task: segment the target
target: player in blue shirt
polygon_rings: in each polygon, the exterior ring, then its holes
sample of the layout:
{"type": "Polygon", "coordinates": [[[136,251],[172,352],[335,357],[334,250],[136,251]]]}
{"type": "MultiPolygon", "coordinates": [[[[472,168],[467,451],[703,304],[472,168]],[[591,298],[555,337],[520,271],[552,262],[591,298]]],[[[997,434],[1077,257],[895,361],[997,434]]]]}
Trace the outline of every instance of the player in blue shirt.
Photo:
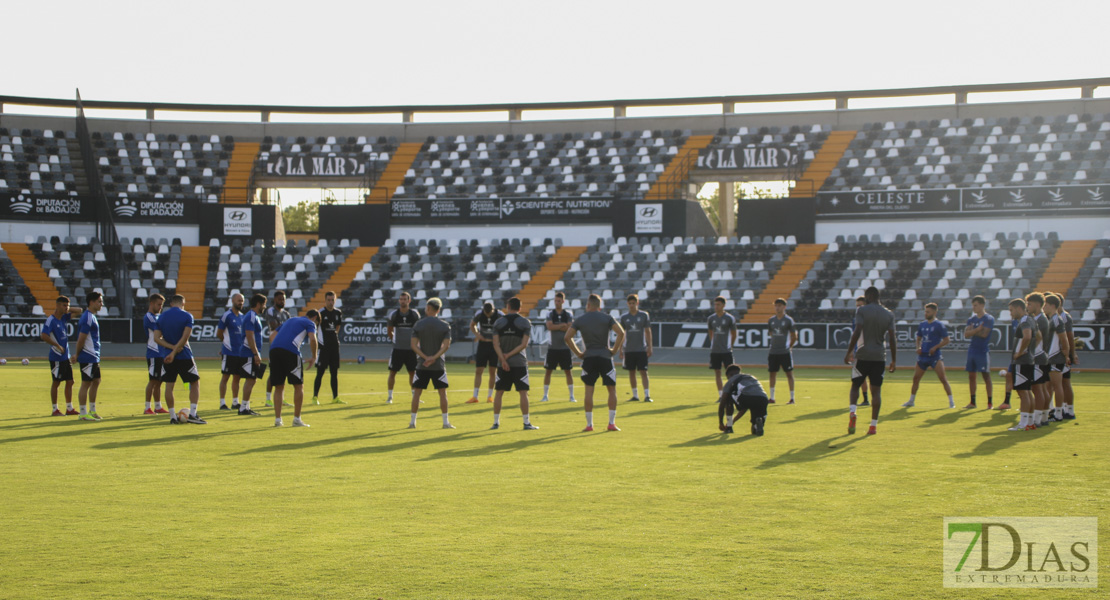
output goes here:
{"type": "Polygon", "coordinates": [[[70,364],[79,363],[82,382],[79,392],[79,402],[80,406],[79,419],[85,421],[97,421],[101,420],[96,410],[97,391],[100,383],[100,338],[99,325],[95,315],[103,306],[103,298],[100,292],[93,291],[86,295],[87,308],[81,316],[78,326],[79,334],[75,353],[70,359],[70,364]]]}
{"type": "Polygon", "coordinates": [[[171,414],[171,424],[183,424],[175,410],[174,388],[177,378],[189,384],[190,408],[186,422],[194,424],[206,424],[206,421],[198,416],[197,411],[199,400],[199,372],[189,345],[189,341],[194,323],[193,316],[184,310],[185,297],[177,293],[169,299],[170,308],[163,310],[158,320],[155,338],[158,345],[169,350],[163,360],[162,380],[165,385],[165,398],[171,414]]]}
{"type": "Polygon", "coordinates": [[[244,296],[236,292],[231,298],[232,305],[222,316],[217,327],[217,337],[221,342],[221,379],[219,385],[220,410],[229,410],[226,401],[227,379],[232,378],[232,391],[233,401],[231,409],[239,410],[239,389],[242,367],[244,360],[240,353],[244,338],[242,328],[244,296]]]}
{"type": "Polygon", "coordinates": [[[934,369],[948,396],[949,408],[955,407],[952,391],[945,374],[941,349],[950,343],[950,339],[946,324],[935,318],[938,308],[935,303],[925,304],[925,314],[926,320],[920,323],[916,334],[917,350],[917,361],[909,401],[901,405],[906,408],[914,406],[915,398],[921,379],[929,368],[934,369]]]}
{"type": "Polygon", "coordinates": [[[994,317],[985,311],[986,299],[982,296],[977,294],[972,300],[973,314],[967,321],[964,333],[964,338],[970,340],[967,355],[965,369],[969,376],[970,402],[965,409],[976,409],[977,378],[978,374],[982,374],[987,394],[987,410],[993,409],[993,403],[992,384],[990,372],[990,340],[994,327],[995,322],[994,317]]]}
{"type": "Polygon", "coordinates": [[[302,317],[296,317],[286,320],[272,340],[269,357],[271,370],[270,381],[274,389],[275,428],[282,426],[281,412],[284,398],[284,388],[286,383],[294,385],[294,427],[308,427],[309,425],[301,420],[300,414],[303,402],[303,374],[305,363],[311,369],[318,354],[318,342],[315,334],[320,322],[320,313],[312,308],[302,317]],[[307,338],[311,351],[306,362],[302,357],[300,347],[307,338]]]}
{"type": "Polygon", "coordinates": [[[147,338],[146,358],[148,369],[148,382],[145,392],[145,409],[143,414],[149,415],[158,414],[166,414],[170,412],[161,406],[161,377],[164,357],[167,352],[156,343],[155,338],[158,317],[163,307],[165,299],[161,294],[155,293],[148,296],[148,312],[143,315],[143,325],[147,338]],[[152,398],[155,405],[153,410],[151,404],[152,398]]]}
{"type": "Polygon", "coordinates": [[[239,407],[238,415],[247,416],[260,416],[250,408],[250,402],[251,394],[256,381],[265,375],[266,364],[262,362],[261,351],[263,342],[262,331],[263,326],[261,318],[266,309],[267,297],[262,294],[254,294],[251,299],[251,307],[241,318],[242,325],[243,341],[239,351],[243,361],[241,367],[241,377],[245,379],[243,387],[243,400],[239,407]]]}
{"type": "Polygon", "coordinates": [[[67,327],[72,316],[81,317],[82,309],[78,307],[71,308],[69,297],[61,296],[56,299],[55,310],[47,317],[39,337],[51,347],[48,356],[52,381],[51,390],[52,416],[75,416],[79,414],[72,406],[72,396],[73,378],[69,352],[67,327]],[[65,385],[66,412],[62,413],[58,406],[58,388],[63,381],[65,385]]]}

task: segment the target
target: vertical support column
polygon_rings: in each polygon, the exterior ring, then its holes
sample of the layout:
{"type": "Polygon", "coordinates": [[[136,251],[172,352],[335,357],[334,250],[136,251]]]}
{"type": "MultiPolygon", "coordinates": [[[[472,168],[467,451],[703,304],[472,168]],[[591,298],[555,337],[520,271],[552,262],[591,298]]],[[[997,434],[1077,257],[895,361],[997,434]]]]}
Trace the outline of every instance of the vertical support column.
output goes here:
{"type": "Polygon", "coordinates": [[[730,237],[735,235],[736,228],[735,193],[734,182],[719,182],[719,199],[718,210],[720,225],[718,232],[720,236],[730,237]]]}

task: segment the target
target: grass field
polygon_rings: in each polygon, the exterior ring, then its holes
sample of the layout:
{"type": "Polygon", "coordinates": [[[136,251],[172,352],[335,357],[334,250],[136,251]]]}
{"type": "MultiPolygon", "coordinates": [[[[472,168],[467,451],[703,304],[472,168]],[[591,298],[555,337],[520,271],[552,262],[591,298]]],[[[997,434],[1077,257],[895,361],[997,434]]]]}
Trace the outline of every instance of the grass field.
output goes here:
{"type": "MultiPolygon", "coordinates": [[[[1109,375],[1080,373],[1075,378],[1079,420],[1032,432],[1006,432],[1017,413],[952,410],[930,374],[911,410],[899,408],[908,396],[909,371],[889,376],[879,436],[846,435],[847,373],[842,370],[800,370],[797,406],[772,405],[765,437],[747,436],[746,419],[731,437],[717,433],[712,374],[704,368],[652,367],[654,404],[627,403],[627,378],[620,381],[619,433],[583,433],[582,404],[568,404],[564,384],[553,385],[554,400],[531,410],[539,431],[522,431],[516,402],[506,404],[501,431],[490,431],[491,406],[462,404],[470,394],[472,371],[463,365],[450,367],[453,432],[441,429],[434,399],[424,404],[418,430],[409,431],[407,401],[386,405],[384,364],[344,365],[340,377],[346,405],[307,406],[308,429],[272,428],[271,412],[252,418],[216,412],[217,364],[202,362],[202,426],[170,427],[164,417],[141,417],[145,371],[140,363],[105,363],[99,405],[103,423],[49,417],[46,363],[0,366],[0,473],[5,500],[0,519],[0,598],[592,598],[1102,598],[1098,590],[948,590],[940,587],[943,516],[1098,516],[1103,539],[1110,539],[1109,375]]],[[[966,380],[954,373],[958,407],[966,403],[966,380]]],[[[532,369],[538,390],[543,371],[532,369]]]]}

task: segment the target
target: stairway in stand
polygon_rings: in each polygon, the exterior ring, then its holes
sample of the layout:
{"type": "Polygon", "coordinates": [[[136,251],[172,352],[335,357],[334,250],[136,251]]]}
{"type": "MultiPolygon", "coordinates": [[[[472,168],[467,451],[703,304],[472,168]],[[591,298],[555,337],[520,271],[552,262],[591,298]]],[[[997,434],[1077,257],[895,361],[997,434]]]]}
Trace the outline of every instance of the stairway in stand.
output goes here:
{"type": "Polygon", "coordinates": [[[1090,240],[1069,240],[1062,241],[1036,287],[1037,291],[1053,291],[1066,295],[1087,259],[1096,245],[1096,241],[1090,240]]]}
{"type": "Polygon", "coordinates": [[[774,313],[774,300],[778,298],[788,299],[804,278],[821,254],[827,248],[827,244],[799,244],[767,285],[752,303],[741,321],[743,323],[765,323],[774,313]]]}
{"type": "Polygon", "coordinates": [[[179,267],[176,293],[185,297],[187,310],[198,316],[202,314],[206,290],[206,282],[209,265],[209,247],[205,246],[183,246],[179,267]]]}
{"type": "Polygon", "coordinates": [[[521,314],[526,315],[537,306],[546,294],[580,256],[586,250],[588,246],[563,246],[558,249],[524,286],[517,295],[522,303],[521,314]]]}
{"type": "Polygon", "coordinates": [[[346,258],[343,264],[336,269],[331,276],[305,305],[306,309],[315,308],[320,310],[324,305],[326,291],[333,291],[339,297],[349,288],[354,278],[364,265],[370,262],[373,257],[378,251],[380,247],[366,246],[360,246],[352,251],[346,258]]]}
{"type": "MultiPolygon", "coordinates": [[[[42,263],[36,258],[27,244],[23,243],[5,243],[1,246],[7,253],[10,260],[34,298],[35,303],[41,307],[47,315],[55,310],[55,300],[60,293],[42,267],[42,263]]],[[[84,306],[84,298],[72,299],[73,306],[84,306]]]]}

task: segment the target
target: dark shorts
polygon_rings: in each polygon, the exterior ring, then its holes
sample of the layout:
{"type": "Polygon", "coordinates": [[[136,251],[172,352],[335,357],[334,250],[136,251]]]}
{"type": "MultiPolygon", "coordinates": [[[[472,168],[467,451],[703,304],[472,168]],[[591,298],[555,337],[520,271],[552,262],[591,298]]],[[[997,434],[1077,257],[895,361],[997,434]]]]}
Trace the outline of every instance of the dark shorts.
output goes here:
{"type": "Polygon", "coordinates": [[[237,374],[244,379],[255,380],[264,378],[267,368],[267,363],[261,363],[256,367],[253,361],[253,357],[242,357],[243,362],[237,374]]]}
{"type": "Polygon", "coordinates": [[[101,375],[100,374],[99,363],[78,363],[81,374],[81,380],[84,382],[91,382],[100,379],[101,375]]]}
{"type": "Polygon", "coordinates": [[[1036,365],[1024,365],[1011,365],[1011,374],[1013,378],[1013,389],[1019,391],[1027,391],[1031,390],[1035,380],[1036,374],[1035,369],[1036,365]]]}
{"type": "Polygon", "coordinates": [[[750,419],[753,424],[758,419],[767,415],[767,409],[769,402],[767,396],[747,395],[741,395],[731,401],[731,403],[737,412],[737,419],[743,417],[746,412],[751,411],[750,419]]]}
{"type": "Polygon", "coordinates": [[[73,375],[71,363],[67,360],[62,361],[50,361],[51,380],[58,382],[73,381],[73,375]]]}
{"type": "Polygon", "coordinates": [[[397,372],[403,369],[411,373],[416,370],[418,363],[418,358],[415,352],[411,350],[402,349],[398,348],[394,348],[391,353],[388,368],[390,371],[397,372]]]}
{"type": "Polygon", "coordinates": [[[433,385],[434,389],[445,389],[449,387],[447,375],[444,369],[435,371],[427,370],[416,370],[412,379],[412,387],[415,389],[427,390],[429,382],[433,385]]]}
{"type": "Polygon", "coordinates": [[[199,381],[200,377],[196,362],[191,358],[186,359],[179,357],[175,357],[174,361],[169,363],[163,363],[161,379],[164,383],[170,383],[175,382],[179,376],[183,382],[192,383],[199,381]]]}
{"type": "Polygon", "coordinates": [[[626,370],[648,371],[648,357],[646,351],[634,351],[632,352],[625,352],[624,366],[622,367],[626,370]]]}
{"type": "Polygon", "coordinates": [[[545,370],[554,370],[558,368],[565,371],[569,371],[573,369],[572,353],[570,349],[553,349],[549,348],[547,354],[544,366],[545,370]]]}
{"type": "Polygon", "coordinates": [[[318,370],[322,369],[331,368],[338,369],[341,363],[339,351],[338,347],[325,346],[320,348],[317,361],[315,366],[318,370]]]}
{"type": "Polygon", "coordinates": [[[792,358],[792,354],[788,353],[784,354],[768,354],[768,371],[773,373],[777,372],[781,369],[785,372],[791,372],[793,369],[792,358]]]}
{"type": "Polygon", "coordinates": [[[275,386],[279,386],[287,384],[302,385],[304,380],[303,367],[303,361],[301,356],[282,348],[272,348],[269,353],[270,383],[275,386]]]}
{"type": "Polygon", "coordinates": [[[884,361],[879,361],[857,360],[854,364],[852,370],[852,381],[853,385],[862,385],[865,379],[868,380],[871,386],[880,387],[882,386],[886,366],[884,361]]]}
{"type": "Polygon", "coordinates": [[[710,353],[710,369],[716,370],[723,369],[734,363],[733,355],[731,351],[727,352],[717,353],[710,353]]]}
{"type": "Polygon", "coordinates": [[[149,380],[161,381],[161,375],[163,367],[163,357],[155,357],[153,358],[147,358],[148,376],[149,380]]]}
{"type": "Polygon", "coordinates": [[[1070,363],[1069,365],[1065,365],[1065,370],[1064,368],[1063,375],[1064,379],[1070,379],[1071,377],[1071,373],[1072,371],[1070,363]]]}
{"type": "Polygon", "coordinates": [[[1033,383],[1036,385],[1040,385],[1050,381],[1050,370],[1048,365],[1042,365],[1034,364],[1034,379],[1033,383]]]}
{"type": "Polygon", "coordinates": [[[221,362],[221,374],[226,375],[230,375],[241,376],[242,364],[246,359],[242,357],[238,356],[222,355],[221,362]]]}
{"type": "Polygon", "coordinates": [[[965,368],[965,371],[971,373],[982,373],[989,374],[990,370],[990,356],[989,352],[973,353],[968,352],[965,368]]]}
{"type": "Polygon", "coordinates": [[[495,390],[502,391],[511,391],[514,385],[517,391],[526,391],[530,389],[529,384],[529,373],[527,367],[510,367],[510,371],[505,371],[499,368],[496,370],[495,390]]]}
{"type": "Polygon", "coordinates": [[[475,355],[475,364],[477,368],[491,367],[498,368],[498,358],[492,342],[478,342],[475,355]]]}
{"type": "Polygon", "coordinates": [[[917,354],[917,366],[926,371],[931,368],[935,369],[938,364],[943,360],[941,354],[928,355],[930,354],[917,354]]]}
{"type": "Polygon", "coordinates": [[[1064,363],[1058,363],[1056,364],[1050,364],[1049,367],[1050,373],[1065,373],[1068,366],[1064,363]]]}
{"type": "Polygon", "coordinates": [[[616,372],[611,358],[601,357],[594,357],[587,357],[583,359],[581,380],[589,387],[593,386],[600,377],[604,386],[616,386],[616,372]]]}

